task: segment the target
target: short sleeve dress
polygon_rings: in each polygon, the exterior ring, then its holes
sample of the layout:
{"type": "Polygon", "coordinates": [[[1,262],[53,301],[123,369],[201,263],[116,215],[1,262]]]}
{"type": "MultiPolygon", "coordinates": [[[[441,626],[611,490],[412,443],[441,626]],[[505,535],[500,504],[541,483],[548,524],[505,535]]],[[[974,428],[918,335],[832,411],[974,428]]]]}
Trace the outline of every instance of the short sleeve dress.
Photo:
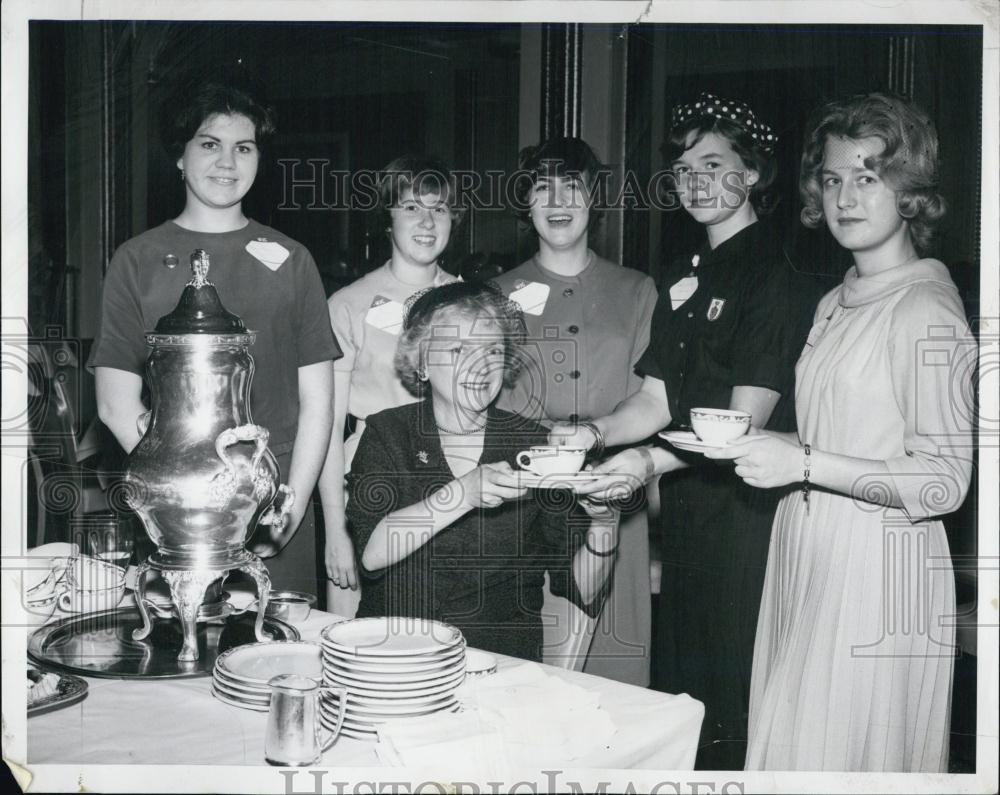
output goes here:
{"type": "MultiPolygon", "coordinates": [[[[143,376],[149,351],[144,338],[161,317],[174,309],[191,274],[189,263],[192,250],[203,249],[210,255],[210,278],[227,310],[240,316],[248,329],[256,331],[256,340],[250,351],[256,365],[250,391],[250,409],[254,422],[270,430],[269,448],[275,454],[282,476],[287,478],[299,414],[298,371],[300,367],[338,358],[341,352],[326,316],[324,291],[314,260],[305,246],[275,230],[251,219],[243,229],[220,233],[194,232],[169,221],[121,244],[113,257],[104,280],[100,326],[88,363],[89,367],[110,367],[143,376]]],[[[308,509],[295,536],[278,555],[266,561],[273,587],[317,592],[314,513],[308,509]]]]}
{"type": "MultiPolygon", "coordinates": [[[[706,463],[701,454],[673,451],[692,466],[660,478],[661,587],[654,659],[654,687],[670,693],[686,692],[706,705],[697,765],[701,769],[734,769],[744,764],[754,639],[772,521],[781,491],[750,488],[734,475],[732,467],[706,463]]],[[[713,249],[706,245],[693,256],[671,263],[663,274],[649,348],[638,365],[642,373],[664,381],[672,420],[671,430],[688,430],[691,407],[729,408],[733,386],[765,387],[781,396],[765,428],[780,431],[794,431],[793,399],[794,365],[803,346],[820,293],[819,286],[794,269],[785,255],[778,230],[764,221],[754,222],[713,249]],[[685,299],[674,285],[688,285],[696,278],[696,289],[685,299]]]]}
{"type": "MultiPolygon", "coordinates": [[[[612,412],[619,403],[639,389],[642,381],[633,369],[648,344],[650,323],[657,296],[653,279],[638,270],[623,267],[589,252],[589,265],[577,276],[564,276],[545,269],[533,258],[496,279],[501,289],[522,306],[529,338],[523,350],[524,368],[516,385],[501,395],[500,407],[546,424],[600,417],[612,412]]],[[[561,605],[550,605],[550,653],[569,654],[579,645],[586,654],[583,671],[644,687],[649,684],[651,620],[648,526],[645,505],[623,515],[620,528],[620,544],[608,600],[597,624],[579,613],[566,616],[561,605]],[[564,619],[569,624],[567,632],[554,624],[564,619]]]]}
{"type": "MultiPolygon", "coordinates": [[[[395,278],[388,262],[333,294],[328,300],[330,322],[344,355],[333,365],[338,372],[349,372],[351,376],[348,413],[359,422],[345,444],[345,467],[349,470],[352,457],[362,434],[366,417],[387,408],[415,402],[419,399],[406,390],[395,371],[394,357],[403,321],[406,301],[419,289],[395,278]]],[[[438,268],[431,286],[435,287],[455,281],[455,277],[438,268]]]]}
{"type": "Polygon", "coordinates": [[[945,531],[937,516],[959,508],[969,485],[973,444],[971,377],[979,350],[970,334],[959,295],[944,265],[934,260],[923,260],[863,278],[852,268],[841,287],[824,297],[797,369],[796,406],[801,439],[822,451],[885,462],[888,472],[875,472],[857,484],[859,498],[813,489],[806,504],[797,492],[784,497],[775,517],[757,633],[751,694],[748,769],[946,772],[954,640],[954,579],[945,531]],[[864,501],[891,490],[900,495],[903,509],[886,508],[864,501]]]}

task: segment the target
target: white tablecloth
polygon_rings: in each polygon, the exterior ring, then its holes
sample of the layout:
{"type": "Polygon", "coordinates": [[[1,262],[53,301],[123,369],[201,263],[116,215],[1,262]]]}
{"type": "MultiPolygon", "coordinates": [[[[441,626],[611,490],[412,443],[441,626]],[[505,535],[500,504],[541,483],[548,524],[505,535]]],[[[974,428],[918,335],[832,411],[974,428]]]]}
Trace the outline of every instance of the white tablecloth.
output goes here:
{"type": "MultiPolygon", "coordinates": [[[[135,680],[88,678],[89,694],[81,703],[28,720],[28,763],[107,764],[265,765],[263,745],[267,715],[223,704],[211,695],[209,677],[189,679],[135,680]]],[[[587,753],[585,766],[596,768],[674,770],[692,770],[704,707],[690,696],[665,694],[547,665],[544,672],[600,694],[600,707],[609,714],[617,729],[610,744],[587,753]]],[[[382,765],[375,743],[341,737],[322,758],[321,766],[373,767],[382,765]]],[[[297,626],[304,640],[318,640],[321,629],[337,618],[314,610],[307,621],[297,626]]],[[[509,668],[522,662],[512,658],[499,657],[499,669],[509,668]]],[[[567,760],[552,759],[551,765],[567,764],[567,760]]],[[[578,759],[572,766],[583,767],[578,759]]]]}

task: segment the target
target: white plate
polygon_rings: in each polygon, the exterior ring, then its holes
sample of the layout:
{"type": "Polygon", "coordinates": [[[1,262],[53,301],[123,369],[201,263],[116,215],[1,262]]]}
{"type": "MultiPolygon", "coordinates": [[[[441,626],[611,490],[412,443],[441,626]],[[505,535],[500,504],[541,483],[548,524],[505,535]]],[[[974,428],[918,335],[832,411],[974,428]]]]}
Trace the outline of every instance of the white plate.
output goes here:
{"type": "Polygon", "coordinates": [[[395,703],[401,703],[408,700],[421,699],[438,694],[452,691],[464,681],[465,675],[463,670],[441,682],[424,687],[408,687],[404,685],[380,685],[376,687],[367,687],[324,673],[323,684],[333,686],[346,687],[351,695],[378,701],[385,700],[390,700],[395,703]]]}
{"type": "Polygon", "coordinates": [[[368,665],[334,656],[323,651],[323,669],[354,679],[372,684],[384,682],[403,682],[414,683],[436,679],[454,673],[465,664],[464,648],[453,654],[428,665],[412,666],[397,663],[393,666],[368,665]]]}
{"type": "MultiPolygon", "coordinates": [[[[426,717],[425,715],[415,716],[397,717],[386,719],[379,719],[375,721],[370,721],[345,717],[343,723],[344,728],[357,732],[374,733],[378,727],[387,724],[405,723],[412,720],[426,717]]],[[[336,717],[321,712],[320,717],[323,727],[332,731],[336,724],[336,717]]],[[[453,712],[459,711],[460,705],[455,705],[440,712],[453,712]]]]}
{"type": "Polygon", "coordinates": [[[218,680],[213,680],[213,685],[214,689],[227,697],[240,702],[248,704],[252,704],[267,707],[270,703],[270,694],[260,695],[251,695],[240,691],[230,687],[225,683],[218,680]]]}
{"type": "Polygon", "coordinates": [[[599,474],[601,473],[583,472],[568,474],[562,474],[540,475],[525,471],[516,472],[521,486],[532,488],[568,488],[574,485],[580,485],[593,482],[607,475],[599,474]]]}
{"type": "Polygon", "coordinates": [[[236,707],[261,712],[269,712],[269,705],[258,705],[238,700],[227,695],[215,688],[213,683],[212,693],[215,698],[224,703],[236,707]]]}
{"type": "Polygon", "coordinates": [[[466,676],[478,676],[490,674],[496,672],[498,663],[497,658],[493,655],[477,649],[466,649],[466,676]]]}
{"type": "Polygon", "coordinates": [[[657,435],[668,442],[673,446],[686,451],[703,453],[707,450],[718,449],[728,446],[726,443],[720,444],[713,444],[703,441],[693,432],[679,431],[672,432],[661,432],[657,435]]]}
{"type": "Polygon", "coordinates": [[[324,679],[341,684],[351,689],[375,691],[388,697],[395,697],[404,696],[408,693],[414,694],[430,689],[435,689],[447,684],[457,681],[461,682],[464,677],[464,664],[459,665],[436,678],[417,681],[411,681],[403,678],[374,680],[363,677],[356,677],[328,667],[324,671],[324,679]]]}
{"type": "Polygon", "coordinates": [[[413,673],[426,673],[447,668],[464,658],[464,644],[441,654],[395,658],[352,655],[324,646],[322,657],[324,665],[332,664],[346,670],[359,672],[359,674],[382,673],[397,675],[413,673]]]}
{"type": "MultiPolygon", "coordinates": [[[[423,714],[449,707],[457,701],[454,691],[430,696],[420,699],[405,700],[399,704],[388,702],[370,701],[363,701],[353,694],[348,693],[347,714],[352,716],[356,719],[360,717],[364,719],[373,718],[423,714]]],[[[321,701],[326,702],[328,710],[340,700],[328,691],[321,691],[320,696],[321,701]]]]}
{"type": "Polygon", "coordinates": [[[319,679],[322,673],[321,650],[319,645],[311,642],[293,641],[274,641],[243,645],[230,650],[219,656],[215,665],[232,678],[250,685],[266,686],[269,680],[275,676],[283,674],[296,674],[312,678],[319,679]]]}
{"type": "Polygon", "coordinates": [[[321,634],[325,645],[335,651],[363,657],[411,657],[415,655],[439,654],[464,642],[462,634],[456,627],[433,620],[390,616],[348,620],[326,627],[321,634]]]}
{"type": "Polygon", "coordinates": [[[217,668],[213,672],[213,682],[217,684],[225,686],[228,690],[234,690],[243,695],[255,697],[269,697],[271,692],[269,687],[249,684],[244,681],[234,678],[217,668]]]}
{"type": "MultiPolygon", "coordinates": [[[[369,724],[363,724],[367,727],[365,729],[357,728],[345,722],[341,729],[341,734],[349,738],[370,741],[377,741],[377,734],[374,727],[368,728],[369,724]]],[[[332,732],[336,727],[335,722],[323,717],[321,712],[321,722],[324,728],[332,732]]]]}

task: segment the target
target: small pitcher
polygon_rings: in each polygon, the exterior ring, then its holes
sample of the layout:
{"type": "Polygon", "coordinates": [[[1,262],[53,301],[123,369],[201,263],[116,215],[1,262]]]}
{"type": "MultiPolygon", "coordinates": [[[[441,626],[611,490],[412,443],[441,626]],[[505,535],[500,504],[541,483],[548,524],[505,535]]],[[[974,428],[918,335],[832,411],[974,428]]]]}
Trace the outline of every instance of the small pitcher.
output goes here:
{"type": "Polygon", "coordinates": [[[281,766],[309,766],[317,763],[322,753],[329,749],[339,735],[344,719],[347,697],[346,688],[323,686],[311,678],[295,674],[284,674],[271,678],[268,683],[271,689],[270,705],[265,740],[265,759],[269,764],[281,766]],[[330,693],[336,696],[338,704],[336,726],[332,732],[325,732],[320,721],[320,692],[330,693]]]}

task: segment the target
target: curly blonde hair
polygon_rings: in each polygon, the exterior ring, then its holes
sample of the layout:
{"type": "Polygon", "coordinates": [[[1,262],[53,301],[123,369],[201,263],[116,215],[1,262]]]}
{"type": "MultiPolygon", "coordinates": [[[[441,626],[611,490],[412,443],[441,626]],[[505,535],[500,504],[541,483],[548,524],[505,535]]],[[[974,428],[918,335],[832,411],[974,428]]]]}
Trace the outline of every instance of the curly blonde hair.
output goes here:
{"type": "Polygon", "coordinates": [[[428,344],[442,315],[446,311],[489,320],[501,330],[505,344],[503,385],[508,388],[518,380],[524,360],[519,353],[527,335],[520,307],[508,299],[495,284],[460,281],[418,292],[407,301],[406,314],[394,359],[394,365],[398,376],[406,389],[415,396],[424,395],[425,381],[420,377],[426,366],[425,358],[428,344]]]}
{"type": "Polygon", "coordinates": [[[831,135],[857,140],[872,137],[882,140],[884,147],[881,153],[866,160],[865,166],[877,172],[890,183],[896,192],[897,211],[908,223],[909,234],[918,253],[926,254],[931,247],[937,224],[946,212],[945,200],[938,190],[938,138],[931,119],[913,103],[898,95],[886,93],[872,93],[853,96],[826,104],[813,114],[808,127],[801,164],[799,188],[804,207],[800,214],[803,224],[813,229],[825,222],[822,201],[822,174],[825,144],[831,135]]]}

